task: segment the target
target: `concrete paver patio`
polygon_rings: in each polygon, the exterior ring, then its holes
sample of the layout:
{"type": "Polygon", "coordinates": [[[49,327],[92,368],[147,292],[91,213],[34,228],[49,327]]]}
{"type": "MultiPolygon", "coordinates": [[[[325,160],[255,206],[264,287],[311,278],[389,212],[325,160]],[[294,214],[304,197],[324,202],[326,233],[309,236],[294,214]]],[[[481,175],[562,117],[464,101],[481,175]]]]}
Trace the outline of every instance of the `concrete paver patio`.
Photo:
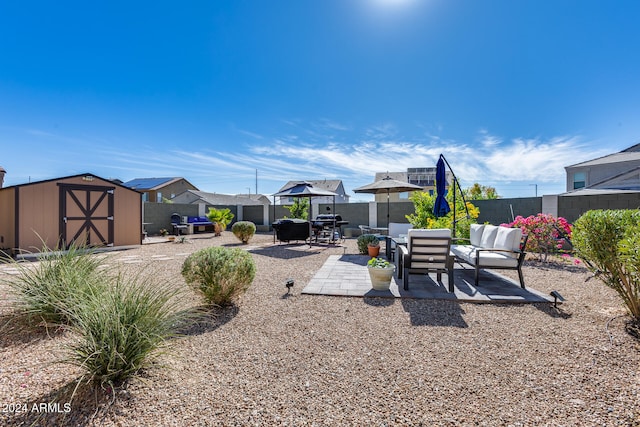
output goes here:
{"type": "Polygon", "coordinates": [[[444,299],[465,302],[488,303],[528,303],[553,302],[553,297],[546,295],[529,287],[522,289],[518,283],[494,272],[485,270],[481,271],[478,288],[474,286],[474,270],[456,263],[454,274],[455,293],[447,292],[447,276],[443,274],[441,283],[436,281],[436,274],[424,275],[410,275],[409,290],[403,290],[402,280],[393,277],[389,291],[377,291],[372,289],[366,265],[369,257],[361,255],[331,255],[303,290],[303,294],[331,295],[338,296],[437,299],[444,299]]]}

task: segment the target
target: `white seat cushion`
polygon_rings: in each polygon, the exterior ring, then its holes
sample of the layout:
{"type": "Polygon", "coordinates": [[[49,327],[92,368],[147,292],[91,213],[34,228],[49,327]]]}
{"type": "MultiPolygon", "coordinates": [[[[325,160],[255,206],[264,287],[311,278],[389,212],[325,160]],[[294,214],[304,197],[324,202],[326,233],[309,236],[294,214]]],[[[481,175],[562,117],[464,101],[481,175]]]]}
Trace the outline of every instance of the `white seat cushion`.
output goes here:
{"type": "Polygon", "coordinates": [[[452,245],[450,251],[457,257],[463,259],[471,264],[471,253],[473,252],[475,253],[476,248],[470,245],[452,245]]]}
{"type": "Polygon", "coordinates": [[[475,251],[470,254],[471,259],[471,263],[475,265],[477,257],[479,253],[479,261],[478,265],[481,267],[516,267],[518,263],[517,259],[504,253],[499,252],[483,251],[475,251]]]}

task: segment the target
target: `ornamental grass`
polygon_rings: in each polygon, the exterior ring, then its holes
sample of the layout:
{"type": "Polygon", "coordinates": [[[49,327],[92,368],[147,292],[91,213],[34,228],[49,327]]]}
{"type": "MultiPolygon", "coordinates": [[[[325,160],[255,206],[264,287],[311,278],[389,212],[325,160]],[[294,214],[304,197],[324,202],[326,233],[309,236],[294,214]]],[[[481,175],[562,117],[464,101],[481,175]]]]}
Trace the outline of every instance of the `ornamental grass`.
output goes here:
{"type": "Polygon", "coordinates": [[[174,338],[195,315],[194,311],[187,309],[183,294],[180,290],[158,282],[150,277],[140,275],[130,278],[119,274],[106,278],[109,290],[86,294],[78,306],[68,313],[76,339],[66,346],[69,355],[62,361],[84,369],[84,379],[103,386],[107,384],[116,386],[152,363],[166,350],[169,339],[174,338]]]}
{"type": "Polygon", "coordinates": [[[7,282],[15,295],[17,309],[34,321],[43,321],[47,324],[67,324],[71,321],[69,316],[80,301],[97,291],[104,284],[99,275],[99,268],[102,262],[101,258],[95,255],[92,251],[80,246],[72,245],[66,250],[51,250],[44,244],[36,262],[9,260],[20,273],[9,278],[7,282]]]}

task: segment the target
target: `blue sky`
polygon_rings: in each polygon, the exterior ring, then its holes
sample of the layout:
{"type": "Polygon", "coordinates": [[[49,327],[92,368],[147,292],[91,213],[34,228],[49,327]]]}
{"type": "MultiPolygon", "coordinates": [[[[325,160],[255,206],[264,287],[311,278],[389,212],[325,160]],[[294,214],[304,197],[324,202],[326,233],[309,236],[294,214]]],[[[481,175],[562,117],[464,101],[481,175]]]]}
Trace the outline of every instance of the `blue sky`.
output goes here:
{"type": "MultiPolygon", "coordinates": [[[[373,180],[375,172],[405,170],[409,167],[433,166],[442,152],[465,188],[476,182],[495,187],[503,197],[534,196],[565,191],[565,166],[620,150],[640,142],[640,1],[574,0],[330,0],[84,1],[1,1],[0,5],[0,163],[7,171],[5,186],[87,172],[108,178],[183,176],[202,190],[223,193],[256,192],[256,169],[259,193],[274,194],[288,179],[342,179],[348,192],[373,180]]],[[[367,195],[355,195],[352,200],[366,199],[367,195]]]]}

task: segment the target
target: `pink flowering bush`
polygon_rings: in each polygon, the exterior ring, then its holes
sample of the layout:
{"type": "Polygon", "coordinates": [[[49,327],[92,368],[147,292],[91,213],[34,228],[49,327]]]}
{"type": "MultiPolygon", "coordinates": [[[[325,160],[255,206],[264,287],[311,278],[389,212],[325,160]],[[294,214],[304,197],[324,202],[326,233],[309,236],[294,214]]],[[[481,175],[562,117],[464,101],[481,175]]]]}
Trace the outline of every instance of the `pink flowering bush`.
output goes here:
{"type": "Polygon", "coordinates": [[[546,261],[549,254],[559,252],[563,247],[566,239],[570,238],[572,230],[572,226],[563,217],[554,217],[553,215],[540,213],[534,216],[532,215],[528,217],[517,216],[514,221],[508,224],[502,224],[503,226],[512,227],[518,227],[522,229],[523,233],[528,235],[526,250],[529,252],[537,253],[541,261],[546,261]]]}

